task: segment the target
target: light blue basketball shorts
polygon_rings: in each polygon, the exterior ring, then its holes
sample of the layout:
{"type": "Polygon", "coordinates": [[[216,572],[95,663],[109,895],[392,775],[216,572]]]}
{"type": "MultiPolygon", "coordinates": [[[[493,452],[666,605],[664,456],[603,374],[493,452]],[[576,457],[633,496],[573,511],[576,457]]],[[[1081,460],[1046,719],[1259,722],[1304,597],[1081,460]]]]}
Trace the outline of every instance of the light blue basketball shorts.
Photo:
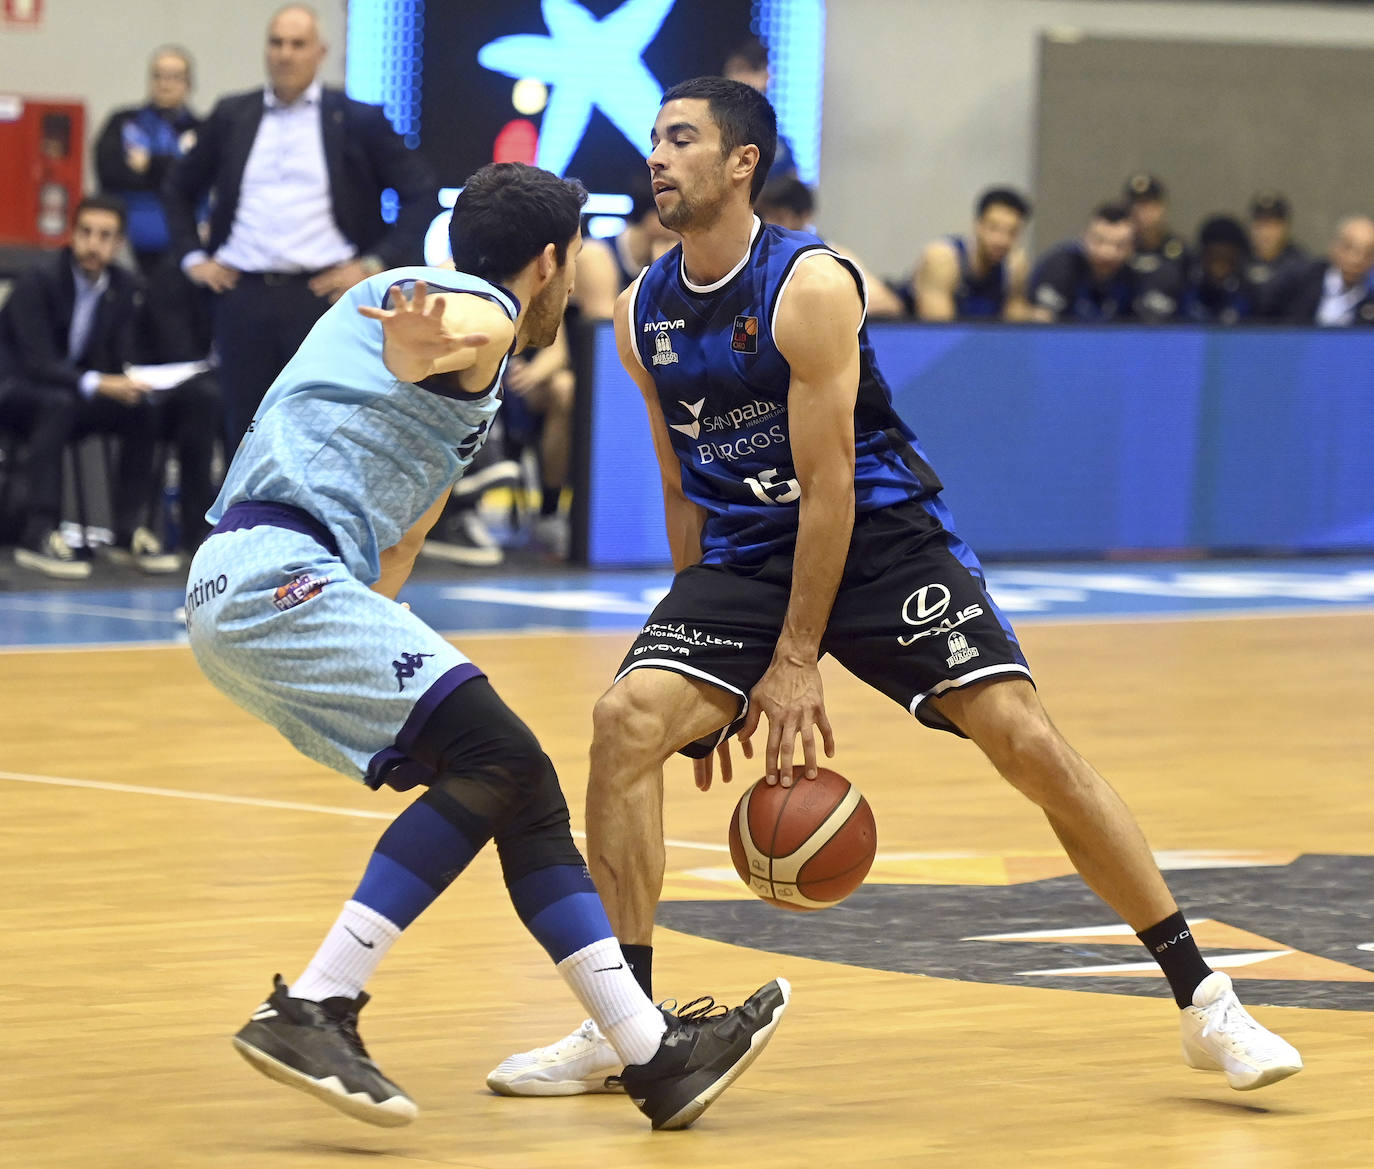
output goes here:
{"type": "Polygon", "coordinates": [[[349,573],[341,559],[305,533],[266,525],[213,533],[198,550],[190,566],[186,607],[190,644],[199,666],[214,685],[241,707],[274,726],[305,755],[374,788],[384,784],[403,789],[424,781],[429,770],[407,755],[432,711],[460,684],[482,673],[461,653],[400,604],[374,592],[349,573]]]}

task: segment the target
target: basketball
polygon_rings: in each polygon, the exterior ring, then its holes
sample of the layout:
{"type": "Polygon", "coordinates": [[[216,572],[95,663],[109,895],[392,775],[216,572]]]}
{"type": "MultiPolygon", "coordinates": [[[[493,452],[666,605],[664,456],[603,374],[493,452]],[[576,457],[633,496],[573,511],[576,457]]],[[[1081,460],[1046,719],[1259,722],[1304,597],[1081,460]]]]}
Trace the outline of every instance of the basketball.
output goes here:
{"type": "Polygon", "coordinates": [[[860,887],[876,856],[876,823],[869,803],[852,783],[831,769],[819,768],[815,779],[805,779],[803,766],[796,766],[793,786],[769,785],[761,778],[741,796],[729,825],[729,848],[736,872],[757,896],[782,908],[803,911],[820,910],[837,904],[860,887]]]}

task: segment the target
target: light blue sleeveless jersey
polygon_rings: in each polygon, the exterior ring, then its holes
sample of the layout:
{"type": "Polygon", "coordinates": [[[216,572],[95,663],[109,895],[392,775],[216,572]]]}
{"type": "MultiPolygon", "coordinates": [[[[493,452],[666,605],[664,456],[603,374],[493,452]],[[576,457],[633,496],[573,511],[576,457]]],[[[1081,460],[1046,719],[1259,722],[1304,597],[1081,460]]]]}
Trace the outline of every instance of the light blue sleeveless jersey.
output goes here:
{"type": "Polygon", "coordinates": [[[269,390],[229,468],[221,493],[206,517],[213,525],[231,505],[250,501],[289,504],[314,516],[334,534],[345,566],[366,585],[380,578],[379,552],[396,544],[436,499],[460,477],[484,440],[500,405],[504,359],[488,391],[475,396],[398,381],[384,365],[382,323],[359,315],[358,305],[383,306],[390,288],[423,279],[432,293],[471,293],[495,302],[514,320],[520,308],[511,293],[481,279],[446,269],[407,266],[378,274],[349,289],[320,319],[269,390]]]}

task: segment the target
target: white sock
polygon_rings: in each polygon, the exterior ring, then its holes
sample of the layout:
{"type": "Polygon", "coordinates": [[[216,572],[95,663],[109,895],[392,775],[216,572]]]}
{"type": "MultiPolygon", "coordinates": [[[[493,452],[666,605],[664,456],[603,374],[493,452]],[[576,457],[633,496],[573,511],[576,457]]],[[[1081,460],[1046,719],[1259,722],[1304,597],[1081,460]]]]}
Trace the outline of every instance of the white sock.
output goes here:
{"type": "Polygon", "coordinates": [[[631,971],[615,938],[607,938],[583,948],[558,963],[557,968],[584,1007],[626,1064],[643,1064],[654,1058],[667,1027],[662,1014],[643,992],[631,971]]]}
{"type": "Polygon", "coordinates": [[[333,997],[356,998],[380,962],[402,931],[393,922],[361,903],[349,900],[304,972],[289,988],[289,996],[318,1002],[333,997]]]}

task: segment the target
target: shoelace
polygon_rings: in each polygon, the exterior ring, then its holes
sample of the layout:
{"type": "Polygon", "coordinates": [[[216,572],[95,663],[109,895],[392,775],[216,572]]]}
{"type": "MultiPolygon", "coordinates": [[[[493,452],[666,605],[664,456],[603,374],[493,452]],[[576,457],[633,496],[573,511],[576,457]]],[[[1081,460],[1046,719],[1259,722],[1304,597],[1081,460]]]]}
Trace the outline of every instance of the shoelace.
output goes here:
{"type": "Polygon", "coordinates": [[[1234,992],[1229,990],[1207,1010],[1208,1020],[1199,1036],[1203,1038],[1225,1027],[1228,1023],[1241,1026],[1252,1032],[1261,1030],[1258,1024],[1244,1009],[1234,992]]]}
{"type": "Polygon", "coordinates": [[[665,1000],[661,1007],[663,1011],[673,1013],[676,1018],[683,1022],[700,1022],[712,1017],[719,1017],[729,1013],[729,1009],[722,1004],[717,1004],[711,995],[699,997],[678,1008],[676,1000],[665,1000]]]}

